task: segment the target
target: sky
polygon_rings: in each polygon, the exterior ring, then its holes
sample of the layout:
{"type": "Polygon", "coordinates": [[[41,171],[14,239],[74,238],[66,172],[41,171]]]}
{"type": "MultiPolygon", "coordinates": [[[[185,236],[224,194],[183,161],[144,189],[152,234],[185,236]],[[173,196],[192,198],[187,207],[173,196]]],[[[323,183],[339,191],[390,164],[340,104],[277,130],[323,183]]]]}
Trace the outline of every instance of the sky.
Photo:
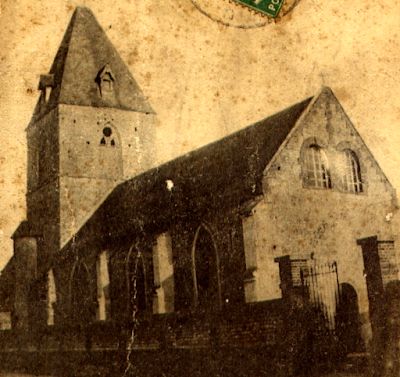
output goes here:
{"type": "Polygon", "coordinates": [[[0,270],[7,263],[13,252],[10,236],[26,215],[25,195],[26,189],[26,138],[25,131],[38,98],[37,86],[40,74],[48,72],[73,12],[76,6],[87,6],[91,9],[127,65],[157,114],[157,158],[160,163],[213,141],[319,92],[322,86],[330,86],[360,134],[395,188],[400,188],[399,161],[400,125],[400,1],[367,2],[363,0],[344,1],[301,0],[295,8],[278,22],[259,27],[247,28],[265,22],[262,18],[226,0],[108,0],[85,1],[67,0],[1,0],[0,27],[0,119],[2,126],[0,157],[0,270]],[[215,19],[238,26],[246,28],[225,25],[215,19]],[[213,17],[208,17],[198,9],[205,10],[213,17]]]}

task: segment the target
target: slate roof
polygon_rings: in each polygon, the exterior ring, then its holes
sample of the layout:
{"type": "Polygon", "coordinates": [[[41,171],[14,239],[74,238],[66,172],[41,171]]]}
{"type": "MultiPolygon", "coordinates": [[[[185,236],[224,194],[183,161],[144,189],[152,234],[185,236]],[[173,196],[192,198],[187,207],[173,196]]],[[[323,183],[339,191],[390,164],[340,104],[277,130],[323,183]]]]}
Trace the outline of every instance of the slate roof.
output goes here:
{"type": "Polygon", "coordinates": [[[186,218],[196,217],[218,208],[234,208],[262,194],[262,178],[264,170],[308,106],[313,98],[309,98],[276,114],[215,142],[146,172],[117,186],[94,214],[78,233],[75,241],[90,233],[97,238],[104,234],[113,237],[137,231],[155,230],[159,232],[168,228],[175,217],[186,218]],[[168,191],[166,181],[173,181],[173,188],[168,191]]]}
{"type": "MultiPolygon", "coordinates": [[[[64,104],[99,107],[110,107],[147,113],[155,113],[151,107],[128,69],[104,31],[99,24],[90,9],[82,7],[77,7],[73,15],[49,73],[55,76],[52,92],[47,105],[47,110],[58,104],[64,104]],[[110,98],[104,98],[100,95],[96,79],[98,75],[107,64],[115,77],[114,88],[115,97],[110,98]]],[[[39,105],[35,111],[39,113],[39,105]]]]}
{"type": "Polygon", "coordinates": [[[26,237],[34,237],[39,236],[41,235],[41,231],[37,229],[35,229],[33,225],[27,221],[25,220],[20,223],[17,229],[16,229],[11,237],[13,239],[21,238],[26,237]]]}

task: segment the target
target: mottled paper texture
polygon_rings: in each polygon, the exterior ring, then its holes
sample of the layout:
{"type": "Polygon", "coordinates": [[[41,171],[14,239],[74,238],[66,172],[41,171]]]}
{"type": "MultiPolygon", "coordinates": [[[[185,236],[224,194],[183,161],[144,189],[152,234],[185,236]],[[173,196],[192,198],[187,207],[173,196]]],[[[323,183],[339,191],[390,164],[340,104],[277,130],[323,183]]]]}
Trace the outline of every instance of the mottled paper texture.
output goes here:
{"type": "MultiPolygon", "coordinates": [[[[2,89],[0,94],[3,131],[1,150],[1,258],[3,266],[12,254],[11,235],[21,220],[25,218],[26,156],[25,130],[37,100],[39,75],[48,71],[75,6],[83,5],[91,8],[131,71],[157,113],[157,157],[160,163],[246,126],[315,93],[324,85],[330,86],[394,186],[399,187],[400,180],[397,173],[399,137],[398,126],[400,109],[398,84],[399,48],[400,40],[397,32],[400,14],[398,2],[366,2],[361,0],[332,2],[301,0],[295,9],[277,22],[254,28],[245,29],[223,25],[202,14],[190,0],[166,1],[61,1],[33,2],[18,0],[1,0],[1,57],[2,89]]],[[[263,18],[224,0],[218,0],[222,8],[212,14],[235,25],[251,25],[264,22],[263,18]]]]}
{"type": "MultiPolygon", "coordinates": [[[[269,19],[227,0],[107,0],[59,0],[55,1],[1,0],[0,69],[1,78],[0,103],[1,137],[0,162],[0,268],[4,267],[13,253],[12,235],[20,222],[26,218],[27,154],[26,129],[39,97],[38,85],[40,75],[48,72],[75,8],[81,6],[90,8],[130,71],[157,115],[154,157],[157,165],[217,140],[318,93],[329,86],[394,188],[399,189],[400,105],[400,34],[400,1],[334,1],[312,0],[287,1],[276,20],[269,19]]],[[[394,241],[397,242],[399,216],[395,203],[389,213],[376,213],[381,221],[394,223],[394,241]]],[[[379,204],[379,196],[369,210],[379,204]]],[[[364,294],[362,308],[367,307],[364,294]]],[[[335,208],[323,208],[327,213],[335,208]]]]}

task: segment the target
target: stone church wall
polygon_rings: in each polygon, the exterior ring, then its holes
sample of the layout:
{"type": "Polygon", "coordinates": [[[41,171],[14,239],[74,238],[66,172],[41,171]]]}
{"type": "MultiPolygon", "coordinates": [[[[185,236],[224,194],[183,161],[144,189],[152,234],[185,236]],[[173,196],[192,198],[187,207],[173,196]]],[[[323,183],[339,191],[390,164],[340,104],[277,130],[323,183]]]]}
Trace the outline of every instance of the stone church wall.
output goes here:
{"type": "Polygon", "coordinates": [[[289,254],[293,259],[312,258],[319,262],[337,261],[338,265],[339,282],[352,284],[357,292],[360,311],[365,325],[363,329],[365,337],[370,337],[368,313],[368,300],[361,249],[357,244],[357,240],[363,237],[374,235],[384,239],[393,239],[390,224],[385,218],[394,208],[394,191],[384,175],[346,116],[333,95],[326,94],[320,97],[289,139],[265,173],[263,184],[264,199],[252,210],[251,217],[244,220],[245,234],[246,261],[253,270],[255,278],[251,286],[247,286],[246,296],[248,301],[263,301],[281,297],[278,265],[274,262],[274,258],[289,254]],[[315,188],[305,185],[302,168],[304,148],[311,144],[317,144],[325,150],[330,165],[332,189],[315,188]],[[363,193],[342,192],[341,185],[339,154],[345,147],[355,151],[360,163],[363,186],[363,193]]]}

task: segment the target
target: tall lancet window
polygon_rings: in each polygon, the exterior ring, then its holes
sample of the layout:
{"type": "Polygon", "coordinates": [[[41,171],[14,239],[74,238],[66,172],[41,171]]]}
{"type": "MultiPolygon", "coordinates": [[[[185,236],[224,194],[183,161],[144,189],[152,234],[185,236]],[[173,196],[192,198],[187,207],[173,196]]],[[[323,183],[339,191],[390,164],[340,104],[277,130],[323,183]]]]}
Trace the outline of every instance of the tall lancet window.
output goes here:
{"type": "Polygon", "coordinates": [[[194,283],[195,305],[199,307],[202,310],[211,311],[219,308],[221,298],[219,272],[219,263],[218,254],[210,231],[202,225],[197,230],[192,251],[193,275],[194,283]]]}
{"type": "Polygon", "coordinates": [[[307,148],[305,152],[304,171],[304,180],[305,184],[309,187],[324,188],[331,188],[331,178],[330,174],[328,161],[326,155],[324,151],[320,146],[313,144],[307,148]]]}
{"type": "Polygon", "coordinates": [[[50,269],[47,274],[47,296],[46,300],[47,302],[47,325],[50,326],[54,325],[54,306],[57,300],[56,289],[55,281],[54,276],[53,269],[50,269]]]}
{"type": "Polygon", "coordinates": [[[359,161],[356,155],[353,151],[349,149],[345,149],[342,153],[343,163],[343,171],[342,182],[344,191],[352,193],[363,193],[363,186],[359,161]]]}

